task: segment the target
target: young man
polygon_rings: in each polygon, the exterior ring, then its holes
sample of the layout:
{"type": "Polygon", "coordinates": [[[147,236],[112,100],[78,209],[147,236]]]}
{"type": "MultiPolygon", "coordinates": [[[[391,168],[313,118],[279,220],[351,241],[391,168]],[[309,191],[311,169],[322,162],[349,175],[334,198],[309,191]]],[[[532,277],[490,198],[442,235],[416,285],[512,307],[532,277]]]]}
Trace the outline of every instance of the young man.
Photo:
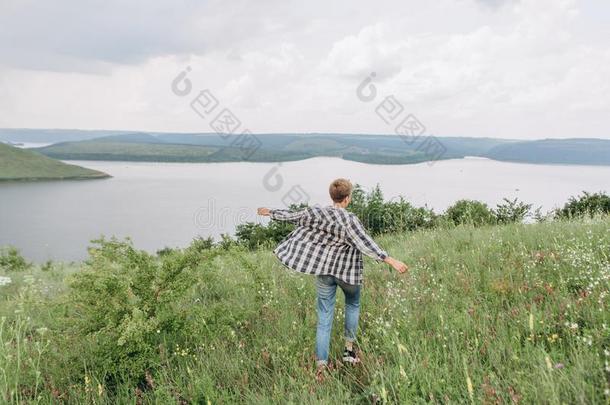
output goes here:
{"type": "Polygon", "coordinates": [[[363,265],[362,253],[375,259],[387,263],[400,273],[407,271],[407,265],[387,255],[366,232],[358,218],[352,213],[345,209],[351,201],[352,185],[347,179],[337,179],[331,183],[329,191],[333,204],[325,207],[311,207],[295,212],[279,209],[258,208],[258,215],[270,216],[273,220],[288,221],[298,226],[277,247],[274,252],[280,261],[289,268],[300,272],[316,275],[318,320],[316,339],[316,354],[319,378],[328,361],[329,344],[334,313],[336,286],[340,287],[345,297],[345,349],[342,360],[353,364],[359,361],[353,346],[356,337],[359,315],[363,265]]]}

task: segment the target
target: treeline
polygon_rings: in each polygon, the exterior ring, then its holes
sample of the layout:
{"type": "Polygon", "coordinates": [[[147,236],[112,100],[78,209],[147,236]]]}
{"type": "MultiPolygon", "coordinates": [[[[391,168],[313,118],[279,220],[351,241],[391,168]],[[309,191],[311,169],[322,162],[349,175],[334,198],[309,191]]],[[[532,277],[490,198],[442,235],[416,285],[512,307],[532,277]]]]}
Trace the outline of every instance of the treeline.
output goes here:
{"type": "MultiPolygon", "coordinates": [[[[442,213],[438,214],[428,207],[416,207],[401,197],[395,200],[385,200],[381,188],[377,186],[367,193],[361,186],[356,185],[352,195],[352,202],[346,209],[356,214],[370,234],[374,236],[391,233],[396,233],[443,227],[452,227],[462,225],[480,226],[504,224],[528,221],[538,222],[604,215],[610,214],[610,196],[604,192],[591,193],[587,192],[569,199],[562,207],[542,214],[540,207],[534,210],[533,205],[514,199],[505,198],[493,208],[480,201],[464,199],[457,201],[442,213]]],[[[215,248],[226,250],[233,246],[240,246],[250,249],[274,246],[282,240],[294,229],[294,225],[286,222],[270,221],[267,225],[251,222],[238,225],[234,237],[224,233],[218,242],[211,237],[196,237],[187,249],[201,252],[215,248]]],[[[25,261],[17,249],[10,247],[0,248],[0,269],[18,271],[28,269],[31,264],[25,261]]],[[[157,251],[157,256],[164,256],[175,252],[175,248],[166,247],[157,251]]],[[[306,209],[306,205],[292,206],[290,210],[306,209]]],[[[46,262],[43,267],[51,266],[52,262],[46,262]]]]}
{"type": "MultiPolygon", "coordinates": [[[[367,193],[361,186],[356,185],[352,195],[352,202],[346,209],[356,214],[368,231],[374,236],[389,233],[397,233],[417,230],[464,225],[481,226],[530,221],[537,222],[575,218],[586,216],[605,215],[610,213],[610,196],[604,192],[592,193],[587,192],[571,198],[560,208],[544,213],[540,207],[536,208],[531,204],[515,199],[504,198],[501,203],[491,207],[480,201],[464,199],[457,201],[443,212],[439,214],[429,207],[417,207],[401,197],[395,200],[385,200],[381,188],[377,186],[367,193]]],[[[293,224],[277,221],[271,221],[266,225],[250,222],[236,226],[235,237],[224,235],[217,245],[224,247],[234,244],[245,246],[251,249],[278,243],[294,229],[293,224]]],[[[307,206],[291,206],[291,210],[299,210],[307,206]]],[[[206,242],[211,245],[215,244],[210,238],[206,242]]]]}

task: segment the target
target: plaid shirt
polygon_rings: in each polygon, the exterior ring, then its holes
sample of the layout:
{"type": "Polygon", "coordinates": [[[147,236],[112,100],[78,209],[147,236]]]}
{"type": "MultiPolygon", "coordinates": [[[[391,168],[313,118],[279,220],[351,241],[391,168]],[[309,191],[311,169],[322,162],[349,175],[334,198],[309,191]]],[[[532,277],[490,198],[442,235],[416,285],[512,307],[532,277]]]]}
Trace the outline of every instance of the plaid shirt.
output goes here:
{"type": "Polygon", "coordinates": [[[363,277],[362,273],[363,267],[362,253],[382,262],[389,254],[381,249],[367,233],[357,217],[344,209],[331,206],[325,207],[311,207],[294,212],[282,209],[270,209],[270,217],[275,220],[290,222],[298,226],[275,248],[274,253],[283,264],[293,270],[308,274],[323,275],[332,275],[349,284],[362,284],[363,277]]]}

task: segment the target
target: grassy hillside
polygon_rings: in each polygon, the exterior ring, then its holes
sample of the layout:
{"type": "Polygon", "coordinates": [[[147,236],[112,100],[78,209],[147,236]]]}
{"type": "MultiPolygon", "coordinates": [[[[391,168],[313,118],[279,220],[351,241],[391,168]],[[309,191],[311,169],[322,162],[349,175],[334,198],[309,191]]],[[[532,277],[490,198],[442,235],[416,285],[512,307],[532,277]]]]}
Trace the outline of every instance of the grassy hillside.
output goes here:
{"type": "Polygon", "coordinates": [[[1,273],[12,281],[0,287],[0,369],[0,394],[5,402],[27,401],[83,403],[380,403],[607,403],[609,398],[610,356],[610,219],[472,228],[468,226],[386,236],[377,241],[393,255],[411,265],[409,275],[400,275],[367,259],[358,340],[364,364],[356,367],[341,365],[343,302],[339,292],[331,348],[333,369],[323,383],[315,382],[313,353],[316,321],[314,278],[284,270],[269,250],[247,251],[240,248],[178,251],[155,258],[116,241],[96,246],[87,265],[35,267],[20,273],[1,273]]]}
{"type": "Polygon", "coordinates": [[[78,166],[64,163],[32,151],[21,149],[0,143],[0,181],[5,180],[28,180],[51,179],[84,179],[109,177],[107,174],[78,166]]]}

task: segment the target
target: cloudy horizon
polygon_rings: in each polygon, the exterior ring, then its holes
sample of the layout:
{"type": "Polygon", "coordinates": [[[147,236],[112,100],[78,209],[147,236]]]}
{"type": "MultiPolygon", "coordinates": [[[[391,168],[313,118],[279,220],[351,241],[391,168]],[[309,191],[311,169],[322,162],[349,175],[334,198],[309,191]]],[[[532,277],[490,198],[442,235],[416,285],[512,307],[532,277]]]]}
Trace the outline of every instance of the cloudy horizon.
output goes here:
{"type": "Polygon", "coordinates": [[[610,3],[599,0],[442,0],[433,4],[413,1],[339,1],[328,4],[323,2],[239,1],[231,2],[185,0],[123,3],[115,0],[101,3],[60,0],[53,4],[10,0],[0,3],[0,128],[66,128],[169,132],[212,132],[208,123],[192,110],[189,103],[200,90],[208,89],[224,108],[229,108],[247,129],[256,133],[360,133],[391,134],[394,129],[375,114],[375,107],[385,96],[392,96],[422,121],[431,135],[442,136],[466,136],[522,139],[610,137],[610,3]],[[188,67],[193,91],[184,98],[172,92],[172,81],[188,67]],[[367,102],[358,97],[356,89],[374,71],[375,101],[367,102]]]}

